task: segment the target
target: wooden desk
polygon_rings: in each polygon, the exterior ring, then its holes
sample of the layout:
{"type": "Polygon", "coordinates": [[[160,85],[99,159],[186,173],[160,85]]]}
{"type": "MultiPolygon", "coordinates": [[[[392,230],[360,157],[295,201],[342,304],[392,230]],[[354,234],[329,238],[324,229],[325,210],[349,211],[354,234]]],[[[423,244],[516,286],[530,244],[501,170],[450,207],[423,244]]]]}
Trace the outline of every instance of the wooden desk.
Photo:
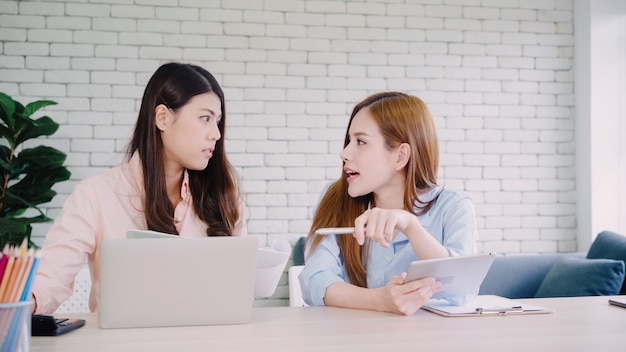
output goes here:
{"type": "Polygon", "coordinates": [[[66,335],[55,337],[33,337],[31,351],[61,352],[138,351],[309,351],[375,351],[379,352],[412,351],[586,351],[624,351],[626,338],[626,309],[608,305],[608,296],[522,300],[518,301],[555,309],[555,314],[447,318],[421,310],[413,316],[400,316],[392,314],[326,307],[302,307],[254,308],[252,323],[241,325],[130,329],[99,329],[97,314],[75,315],[87,319],[86,326],[66,335]]]}

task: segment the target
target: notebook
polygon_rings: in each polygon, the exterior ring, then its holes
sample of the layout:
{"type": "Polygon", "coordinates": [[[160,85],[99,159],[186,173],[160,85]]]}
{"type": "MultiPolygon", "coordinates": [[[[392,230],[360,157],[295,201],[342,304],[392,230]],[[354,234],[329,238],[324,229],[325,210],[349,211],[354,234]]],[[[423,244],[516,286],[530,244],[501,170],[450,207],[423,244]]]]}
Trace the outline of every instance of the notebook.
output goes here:
{"type": "Polygon", "coordinates": [[[252,314],[257,238],[245,236],[241,237],[170,238],[146,238],[103,241],[101,245],[100,292],[100,304],[99,323],[101,328],[119,328],[237,324],[249,322],[252,314]]]}
{"type": "Polygon", "coordinates": [[[431,297],[434,299],[439,299],[477,294],[482,283],[495,258],[495,255],[487,254],[479,254],[481,255],[462,256],[423,260],[415,261],[410,264],[407,271],[406,282],[427,277],[434,277],[442,283],[442,290],[436,293],[431,297]]]}

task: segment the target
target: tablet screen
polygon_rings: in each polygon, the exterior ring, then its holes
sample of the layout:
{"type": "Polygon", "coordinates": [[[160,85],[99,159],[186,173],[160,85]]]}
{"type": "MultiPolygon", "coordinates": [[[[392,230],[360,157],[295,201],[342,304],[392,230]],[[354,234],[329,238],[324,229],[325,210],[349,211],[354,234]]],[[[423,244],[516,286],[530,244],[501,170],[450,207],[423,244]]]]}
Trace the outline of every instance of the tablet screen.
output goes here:
{"type": "Polygon", "coordinates": [[[485,254],[477,255],[432,259],[415,261],[410,264],[407,271],[406,282],[428,277],[434,277],[442,283],[443,290],[435,294],[432,298],[441,299],[466,295],[477,294],[481,284],[493,262],[495,255],[485,254]]]}

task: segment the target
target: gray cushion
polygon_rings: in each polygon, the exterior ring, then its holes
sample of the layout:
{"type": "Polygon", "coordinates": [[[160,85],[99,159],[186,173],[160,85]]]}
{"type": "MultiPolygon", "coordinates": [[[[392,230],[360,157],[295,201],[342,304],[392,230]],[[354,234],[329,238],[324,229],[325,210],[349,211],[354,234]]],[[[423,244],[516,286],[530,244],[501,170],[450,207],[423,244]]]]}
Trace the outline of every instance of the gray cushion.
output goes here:
{"type": "Polygon", "coordinates": [[[601,295],[614,295],[618,294],[624,280],[625,265],[623,261],[608,259],[592,259],[565,257],[555,263],[545,277],[537,291],[535,297],[539,298],[548,297],[596,296],[601,295]]]}
{"type": "MultiPolygon", "coordinates": [[[[587,257],[589,259],[609,259],[622,260],[626,265],[626,237],[609,231],[604,231],[599,234],[593,242],[588,252],[587,257]]],[[[622,295],[626,294],[626,284],[622,283],[620,291],[622,295]]]]}

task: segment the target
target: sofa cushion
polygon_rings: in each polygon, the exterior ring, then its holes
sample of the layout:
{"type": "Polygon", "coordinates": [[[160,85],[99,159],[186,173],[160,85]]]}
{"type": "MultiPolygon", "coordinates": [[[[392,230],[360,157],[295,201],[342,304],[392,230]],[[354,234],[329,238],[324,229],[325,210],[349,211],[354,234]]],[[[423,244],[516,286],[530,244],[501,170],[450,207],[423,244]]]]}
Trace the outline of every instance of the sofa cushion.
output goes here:
{"type": "MultiPolygon", "coordinates": [[[[626,237],[609,231],[604,231],[599,234],[593,242],[587,254],[587,258],[592,259],[610,259],[621,260],[626,264],[626,237]]],[[[626,294],[626,284],[622,283],[620,291],[622,295],[626,294]]]]}
{"type": "Polygon", "coordinates": [[[292,255],[293,253],[293,265],[304,265],[304,252],[306,240],[306,237],[300,237],[295,244],[293,248],[292,255]]]}
{"type": "Polygon", "coordinates": [[[610,259],[592,259],[565,257],[555,263],[545,277],[535,295],[536,298],[553,297],[589,296],[606,295],[614,295],[618,294],[624,280],[625,265],[623,261],[610,259]]]}
{"type": "Polygon", "coordinates": [[[530,298],[534,297],[537,290],[554,263],[565,257],[573,256],[579,258],[584,258],[585,253],[556,253],[552,254],[532,255],[514,255],[500,256],[496,257],[481,286],[480,285],[479,295],[496,295],[513,299],[522,298],[530,298]]]}

